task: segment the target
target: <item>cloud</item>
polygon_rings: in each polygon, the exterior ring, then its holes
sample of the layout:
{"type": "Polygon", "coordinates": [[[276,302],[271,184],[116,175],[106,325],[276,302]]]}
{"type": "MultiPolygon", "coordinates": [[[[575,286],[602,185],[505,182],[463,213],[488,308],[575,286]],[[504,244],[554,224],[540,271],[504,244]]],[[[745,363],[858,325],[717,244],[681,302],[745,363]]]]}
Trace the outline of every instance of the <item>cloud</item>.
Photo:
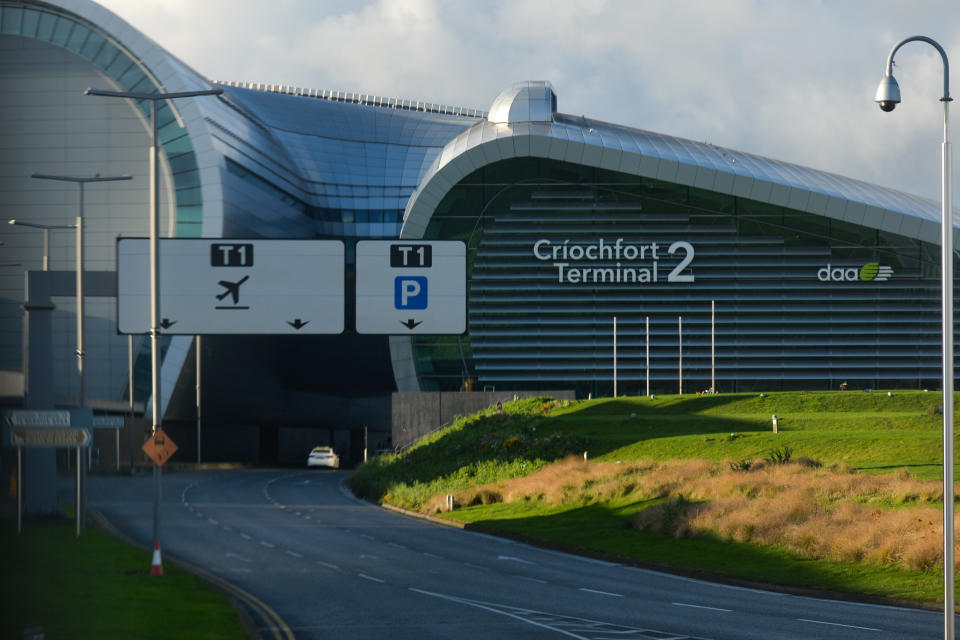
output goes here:
{"type": "Polygon", "coordinates": [[[325,1],[275,0],[269,3],[233,0],[102,0],[106,4],[206,77],[352,91],[487,109],[499,92],[520,80],[552,80],[561,111],[698,140],[847,175],[938,199],[942,70],[937,53],[927,45],[909,44],[896,58],[905,102],[892,114],[882,114],[871,101],[890,47],[903,37],[921,32],[937,39],[960,65],[960,5],[953,0],[930,0],[921,5],[908,0],[851,0],[841,3],[783,0],[645,0],[487,0],[477,3],[412,0],[325,1]]]}

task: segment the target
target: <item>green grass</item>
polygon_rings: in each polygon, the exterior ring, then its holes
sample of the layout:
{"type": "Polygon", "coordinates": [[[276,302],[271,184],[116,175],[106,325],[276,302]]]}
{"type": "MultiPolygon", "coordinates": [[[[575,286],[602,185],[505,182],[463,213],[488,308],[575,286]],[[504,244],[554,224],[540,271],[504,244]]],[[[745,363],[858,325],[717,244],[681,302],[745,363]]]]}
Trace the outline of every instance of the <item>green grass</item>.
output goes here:
{"type": "MultiPolygon", "coordinates": [[[[641,397],[560,402],[538,397],[505,404],[503,415],[490,410],[456,420],[453,426],[429,436],[399,456],[380,456],[357,470],[352,482],[358,494],[410,508],[422,508],[433,496],[527,475],[569,454],[582,455],[585,450],[591,460],[610,461],[701,459],[718,462],[762,459],[787,446],[793,455],[860,472],[884,473],[905,468],[918,479],[937,479],[942,475],[941,395],[931,391],[799,392],[641,397]],[[772,433],[771,415],[778,415],[779,433],[772,433]]],[[[940,570],[924,572],[805,558],[782,549],[705,537],[677,539],[641,532],[629,526],[633,515],[649,504],[600,502],[552,507],[535,500],[529,502],[470,506],[442,516],[493,530],[579,549],[608,553],[687,571],[730,576],[757,582],[930,601],[942,600],[940,570]]]]}
{"type": "Polygon", "coordinates": [[[786,444],[793,448],[796,456],[810,457],[826,464],[843,464],[853,469],[875,471],[906,468],[917,478],[937,478],[942,474],[941,416],[935,412],[941,403],[940,394],[919,391],[895,392],[892,398],[885,392],[836,392],[793,392],[764,394],[722,394],[715,396],[666,396],[594,401],[552,411],[550,423],[552,429],[572,431],[587,438],[590,457],[607,460],[649,458],[700,458],[717,461],[728,459],[761,458],[773,447],[786,444]],[[778,415],[779,434],[772,433],[772,414],[778,415]]]}
{"type": "Polygon", "coordinates": [[[43,627],[47,640],[169,639],[239,639],[247,636],[230,601],[194,576],[165,563],[163,576],[149,576],[151,554],[128,546],[98,530],[86,528],[77,539],[72,523],[65,520],[49,521],[25,521],[22,534],[17,536],[14,522],[4,518],[0,523],[0,598],[4,612],[0,619],[0,638],[20,638],[24,628],[43,627]]]}
{"type": "Polygon", "coordinates": [[[859,593],[877,597],[925,601],[942,600],[942,573],[934,572],[923,573],[852,563],[808,559],[777,548],[704,537],[675,539],[641,532],[626,526],[631,517],[646,505],[642,504],[593,504],[576,507],[551,507],[536,503],[502,504],[468,507],[444,515],[450,519],[474,525],[487,530],[555,544],[574,551],[598,552],[641,561],[652,566],[684,571],[695,575],[726,576],[761,584],[775,584],[832,592],[859,593]]]}

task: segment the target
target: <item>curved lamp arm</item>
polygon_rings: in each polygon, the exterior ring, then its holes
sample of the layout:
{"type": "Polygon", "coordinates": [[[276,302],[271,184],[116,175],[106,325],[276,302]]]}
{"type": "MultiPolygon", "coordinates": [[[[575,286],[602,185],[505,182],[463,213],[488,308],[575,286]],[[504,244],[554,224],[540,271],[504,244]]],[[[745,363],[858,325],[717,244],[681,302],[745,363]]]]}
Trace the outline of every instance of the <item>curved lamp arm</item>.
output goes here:
{"type": "Polygon", "coordinates": [[[949,94],[949,65],[947,55],[941,45],[931,38],[924,36],[912,36],[901,41],[894,46],[888,56],[886,64],[885,75],[888,77],[892,76],[893,59],[897,51],[904,45],[910,42],[917,41],[925,42],[937,49],[941,56],[943,63],[944,70],[943,85],[943,96],[940,100],[946,102],[953,101],[949,94]]]}

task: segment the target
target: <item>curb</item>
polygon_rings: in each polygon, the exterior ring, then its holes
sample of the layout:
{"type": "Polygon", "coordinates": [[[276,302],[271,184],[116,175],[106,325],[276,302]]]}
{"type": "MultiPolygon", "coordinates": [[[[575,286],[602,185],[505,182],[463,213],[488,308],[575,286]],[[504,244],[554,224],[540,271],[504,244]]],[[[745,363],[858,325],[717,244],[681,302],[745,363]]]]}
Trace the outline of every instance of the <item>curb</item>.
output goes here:
{"type": "MultiPolygon", "coordinates": [[[[283,619],[267,604],[243,589],[197,566],[169,554],[164,554],[170,563],[202,580],[216,590],[229,598],[250,640],[266,640],[253,617],[258,617],[265,623],[264,628],[268,629],[276,640],[295,640],[295,635],[283,619]]],[[[137,549],[150,553],[153,549],[130,538],[118,529],[99,510],[87,509],[91,523],[106,533],[137,549]]]]}

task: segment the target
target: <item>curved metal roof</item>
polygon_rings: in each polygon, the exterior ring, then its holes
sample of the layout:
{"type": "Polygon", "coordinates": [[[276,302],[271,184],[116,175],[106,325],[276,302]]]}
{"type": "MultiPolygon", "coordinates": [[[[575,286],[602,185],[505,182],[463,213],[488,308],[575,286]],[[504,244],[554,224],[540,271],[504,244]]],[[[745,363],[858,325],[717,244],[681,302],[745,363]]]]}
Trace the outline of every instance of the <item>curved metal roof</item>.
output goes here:
{"type": "Polygon", "coordinates": [[[436,205],[453,185],[475,169],[500,160],[525,156],[548,158],[677,183],[855,223],[936,244],[940,236],[940,203],[927,199],[823,171],[690,140],[556,112],[550,122],[480,122],[447,143],[407,205],[401,237],[421,237],[436,205]]]}

